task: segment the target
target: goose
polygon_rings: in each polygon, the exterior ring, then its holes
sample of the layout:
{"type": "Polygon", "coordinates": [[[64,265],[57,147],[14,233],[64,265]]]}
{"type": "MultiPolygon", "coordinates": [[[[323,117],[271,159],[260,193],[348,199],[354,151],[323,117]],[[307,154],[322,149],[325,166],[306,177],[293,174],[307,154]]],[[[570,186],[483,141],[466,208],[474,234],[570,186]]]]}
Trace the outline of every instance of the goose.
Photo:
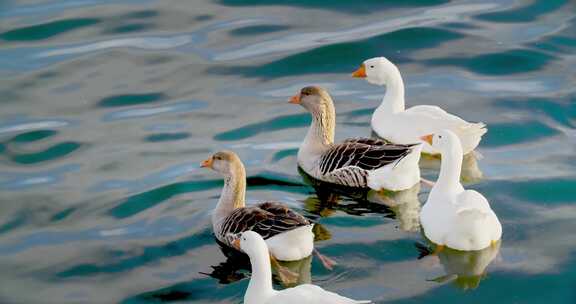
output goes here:
{"type": "Polygon", "coordinates": [[[420,158],[421,144],[391,144],[379,139],[361,138],[348,139],[341,143],[334,144],[335,120],[335,111],[332,99],[325,89],[315,86],[309,86],[301,89],[301,91],[290,99],[290,103],[300,105],[312,114],[312,121],[307,134],[298,151],[297,158],[298,164],[303,171],[314,178],[323,181],[351,187],[370,188],[377,190],[401,191],[410,188],[420,181],[420,170],[418,164],[420,158]]]}
{"type": "Polygon", "coordinates": [[[238,249],[243,251],[249,256],[252,268],[252,275],[244,297],[244,304],[352,304],[371,303],[371,301],[359,301],[344,297],[332,292],[327,291],[318,286],[310,284],[304,284],[294,287],[278,291],[273,289],[270,262],[267,243],[257,232],[251,231],[247,231],[242,233],[233,235],[233,245],[238,249]]]}
{"type": "MultiPolygon", "coordinates": [[[[405,109],[404,84],[398,68],[390,61],[382,56],[366,60],[351,76],[358,78],[364,78],[370,83],[386,87],[386,93],[381,104],[375,111],[371,120],[372,129],[380,137],[397,144],[408,144],[418,142],[420,137],[431,133],[436,133],[444,129],[449,129],[457,135],[462,143],[464,154],[468,154],[478,146],[483,135],[487,132],[486,126],[483,122],[475,123],[470,123],[455,115],[448,113],[438,106],[420,105],[405,109]]],[[[425,142],[422,151],[427,154],[439,154],[438,150],[425,142]]]]}
{"type": "Polygon", "coordinates": [[[441,152],[441,166],[439,176],[428,197],[427,201],[421,210],[420,221],[425,235],[429,240],[438,245],[440,251],[445,246],[456,250],[467,251],[481,250],[495,244],[501,238],[502,232],[501,224],[484,196],[475,190],[465,190],[460,182],[460,178],[463,155],[462,147],[457,135],[449,130],[443,130],[436,134],[427,135],[422,138],[436,149],[441,152]]]}
{"type": "Polygon", "coordinates": [[[214,233],[217,240],[227,246],[232,247],[230,240],[227,236],[232,234],[250,230],[256,231],[265,238],[270,249],[272,261],[277,268],[281,279],[286,282],[293,280],[294,274],[278,264],[277,260],[284,261],[294,261],[303,259],[315,252],[326,267],[331,269],[335,262],[323,256],[314,250],[314,235],[313,230],[314,224],[300,214],[277,202],[266,202],[252,206],[246,206],[245,202],[246,182],[246,174],[244,165],[236,153],[224,150],[216,153],[201,163],[201,167],[209,168],[223,175],[225,181],[221,196],[212,215],[212,224],[214,233]]]}

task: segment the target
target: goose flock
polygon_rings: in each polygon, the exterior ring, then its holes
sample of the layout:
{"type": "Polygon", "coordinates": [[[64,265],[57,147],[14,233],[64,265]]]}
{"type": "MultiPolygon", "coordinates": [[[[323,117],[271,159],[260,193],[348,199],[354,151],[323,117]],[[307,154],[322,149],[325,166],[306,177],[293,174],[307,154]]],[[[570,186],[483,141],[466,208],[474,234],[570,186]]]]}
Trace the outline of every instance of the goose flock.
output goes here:
{"type": "MultiPolygon", "coordinates": [[[[432,187],[427,200],[419,212],[420,227],[426,239],[434,245],[433,255],[439,255],[444,251],[480,253],[499,246],[502,233],[502,226],[486,198],[477,191],[465,189],[460,181],[464,155],[474,151],[487,131],[484,123],[471,123],[436,106],[420,105],[406,109],[404,97],[405,88],[399,69],[390,61],[382,56],[364,61],[351,77],[366,79],[369,83],[386,87],[384,98],[372,116],[370,125],[378,138],[351,138],[335,144],[336,112],[332,98],[326,89],[316,86],[306,86],[288,101],[301,106],[312,115],[312,122],[297,153],[297,166],[314,179],[336,186],[370,189],[386,193],[416,189],[423,180],[420,176],[420,159],[423,154],[441,158],[439,177],[435,183],[428,182],[432,187]]],[[[210,168],[224,176],[224,185],[220,198],[212,215],[212,223],[215,237],[220,244],[248,255],[251,264],[252,274],[244,299],[244,304],[320,304],[371,303],[371,301],[349,299],[311,284],[304,284],[278,291],[272,288],[272,265],[275,269],[281,281],[290,282],[295,274],[279,265],[278,261],[297,261],[316,254],[328,270],[337,263],[314,249],[314,222],[279,202],[266,202],[249,206],[245,205],[246,177],[244,165],[233,151],[219,151],[202,162],[201,167],[210,168]]],[[[484,260],[482,271],[493,257],[484,260]]]]}

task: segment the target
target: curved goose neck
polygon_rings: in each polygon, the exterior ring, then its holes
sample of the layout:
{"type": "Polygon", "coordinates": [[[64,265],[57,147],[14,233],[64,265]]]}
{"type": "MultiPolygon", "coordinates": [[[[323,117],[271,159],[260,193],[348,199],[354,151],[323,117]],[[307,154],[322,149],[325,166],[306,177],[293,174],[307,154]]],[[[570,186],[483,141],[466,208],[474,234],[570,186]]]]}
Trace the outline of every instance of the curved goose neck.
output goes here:
{"type": "Polygon", "coordinates": [[[376,111],[388,114],[396,113],[401,112],[405,110],[405,101],[404,96],[405,92],[404,83],[402,77],[398,68],[390,63],[391,65],[387,67],[387,69],[380,72],[381,73],[385,73],[385,75],[381,75],[381,79],[386,79],[386,91],[385,95],[381,104],[376,111]]]}
{"type": "Polygon", "coordinates": [[[269,297],[274,291],[272,284],[272,275],[270,258],[268,250],[264,240],[260,240],[252,250],[248,254],[251,262],[252,274],[245,296],[245,303],[260,303],[265,301],[266,297],[269,297]]]}
{"type": "Polygon", "coordinates": [[[334,143],[335,125],[335,109],[332,100],[328,97],[323,97],[327,101],[321,105],[319,109],[311,110],[312,117],[312,121],[309,129],[302,146],[304,150],[313,155],[319,155],[325,151],[334,143]]]}
{"type": "Polygon", "coordinates": [[[219,200],[214,213],[213,214],[213,223],[216,225],[218,221],[225,217],[234,210],[240,208],[245,207],[246,178],[246,174],[244,166],[240,161],[230,163],[230,170],[224,174],[224,186],[219,200]]]}
{"type": "Polygon", "coordinates": [[[451,142],[449,146],[442,152],[441,165],[439,177],[436,183],[435,188],[437,187],[441,189],[455,191],[462,191],[463,188],[460,182],[461,171],[463,158],[463,151],[461,145],[457,142],[451,142]]]}

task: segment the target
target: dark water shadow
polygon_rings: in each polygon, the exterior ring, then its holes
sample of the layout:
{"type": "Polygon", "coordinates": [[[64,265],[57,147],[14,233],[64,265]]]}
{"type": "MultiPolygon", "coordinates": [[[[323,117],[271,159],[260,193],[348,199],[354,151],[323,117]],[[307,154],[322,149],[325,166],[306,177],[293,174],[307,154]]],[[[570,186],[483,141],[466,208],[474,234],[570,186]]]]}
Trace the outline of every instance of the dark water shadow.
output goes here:
{"type": "Polygon", "coordinates": [[[324,182],[314,178],[306,173],[306,172],[298,166],[298,171],[305,183],[309,185],[314,189],[316,196],[309,197],[305,202],[305,209],[309,212],[317,215],[321,217],[327,217],[331,215],[336,211],[341,211],[351,215],[360,216],[366,214],[380,214],[390,218],[394,218],[394,214],[389,207],[381,204],[373,204],[368,199],[368,195],[369,189],[350,187],[324,182]]]}
{"type": "Polygon", "coordinates": [[[226,260],[214,266],[210,266],[211,270],[208,272],[200,272],[200,273],[216,279],[219,284],[229,284],[247,278],[246,272],[251,271],[251,266],[249,258],[247,255],[229,247],[214,238],[215,241],[218,245],[220,250],[226,258],[226,260]]]}
{"type": "Polygon", "coordinates": [[[301,114],[294,114],[281,116],[265,121],[246,125],[242,127],[216,134],[213,139],[217,141],[233,141],[253,137],[260,134],[281,130],[302,127],[310,124],[311,118],[308,113],[303,113],[301,114]]]}
{"type": "Polygon", "coordinates": [[[144,141],[153,143],[162,142],[178,141],[190,138],[190,133],[186,132],[176,132],[172,133],[161,133],[153,134],[149,135],[144,138],[144,141]]]}
{"type": "Polygon", "coordinates": [[[282,31],[286,31],[292,28],[291,26],[281,25],[275,25],[260,25],[248,26],[235,29],[228,32],[232,36],[239,36],[239,37],[265,34],[278,32],[282,31]]]}
{"type": "Polygon", "coordinates": [[[478,55],[470,57],[459,57],[453,56],[449,58],[430,59],[421,62],[426,65],[433,66],[452,66],[460,68],[465,68],[470,71],[482,75],[500,76],[504,75],[523,74],[542,70],[547,65],[557,57],[539,51],[524,49],[516,49],[495,53],[478,55]]]}
{"type": "Polygon", "coordinates": [[[58,134],[58,131],[49,129],[42,129],[40,130],[36,130],[24,132],[16,135],[0,143],[1,145],[0,153],[3,154],[12,162],[19,165],[35,165],[61,159],[88,145],[79,142],[71,141],[67,141],[53,144],[39,151],[31,152],[27,149],[20,149],[30,143],[35,143],[50,139],[58,134]]]}
{"type": "Polygon", "coordinates": [[[83,28],[90,27],[101,22],[101,19],[93,18],[79,18],[75,19],[69,19],[54,21],[42,24],[15,29],[0,33],[0,40],[11,42],[36,41],[45,40],[60,35],[83,28]]]}
{"type": "MultiPolygon", "coordinates": [[[[211,244],[213,236],[211,229],[207,228],[195,234],[157,246],[150,246],[142,248],[141,253],[127,258],[112,261],[108,263],[92,264],[82,264],[74,266],[57,273],[56,276],[57,279],[68,279],[80,277],[88,277],[103,274],[107,274],[124,272],[139,268],[155,262],[177,256],[181,256],[197,248],[211,244]]],[[[114,253],[112,257],[124,254],[114,253]]]]}
{"type": "Polygon", "coordinates": [[[247,282],[244,284],[234,284],[232,288],[219,288],[219,285],[212,278],[205,278],[203,279],[197,279],[187,282],[180,283],[156,290],[146,292],[132,296],[119,302],[123,304],[161,303],[170,303],[174,302],[181,303],[186,303],[186,301],[196,301],[203,300],[203,303],[215,303],[223,299],[242,298],[246,288],[247,282]]]}
{"type": "Polygon", "coordinates": [[[166,94],[159,92],[152,92],[154,93],[138,94],[129,94],[109,96],[102,99],[98,102],[98,106],[103,107],[116,107],[136,105],[155,103],[167,98],[166,94]]]}
{"type": "Polygon", "coordinates": [[[280,2],[272,0],[217,0],[218,3],[228,6],[258,6],[281,5],[309,8],[320,8],[326,10],[332,10],[348,14],[359,14],[372,13],[378,10],[392,9],[406,7],[417,7],[436,6],[450,2],[447,0],[417,0],[401,1],[379,0],[359,0],[355,1],[341,0],[333,0],[328,3],[321,1],[297,0],[284,2],[280,2]]]}
{"type": "Polygon", "coordinates": [[[140,193],[130,196],[124,200],[115,207],[109,210],[108,214],[118,219],[128,218],[155,206],[175,196],[185,193],[189,193],[208,190],[220,187],[222,183],[221,180],[207,180],[201,181],[178,182],[163,186],[140,193]]]}
{"type": "Polygon", "coordinates": [[[543,139],[552,137],[561,134],[560,131],[545,124],[537,120],[529,120],[527,121],[492,123],[489,127],[490,131],[485,135],[482,141],[482,145],[486,147],[494,147],[518,144],[537,141],[543,139]]]}

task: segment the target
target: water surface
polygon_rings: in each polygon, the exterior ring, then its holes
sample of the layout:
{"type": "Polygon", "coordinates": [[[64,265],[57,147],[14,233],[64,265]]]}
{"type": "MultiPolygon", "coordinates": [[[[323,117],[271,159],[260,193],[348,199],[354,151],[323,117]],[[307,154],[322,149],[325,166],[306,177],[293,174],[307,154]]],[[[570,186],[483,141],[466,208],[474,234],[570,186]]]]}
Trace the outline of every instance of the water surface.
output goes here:
{"type": "MultiPolygon", "coordinates": [[[[193,1],[24,0],[0,2],[0,294],[1,303],[240,303],[250,275],[236,260],[228,260],[212,239],[209,217],[223,184],[218,174],[199,168],[199,162],[220,149],[236,150],[247,166],[249,178],[248,203],[279,199],[322,225],[316,230],[319,250],[340,263],[333,271],[326,270],[315,258],[290,266],[302,272],[301,282],[311,282],[348,296],[373,299],[378,303],[574,303],[576,274],[576,174],[576,73],[576,2],[565,0],[487,0],[338,1],[198,0],[193,1]],[[370,135],[369,119],[385,90],[348,76],[364,59],[384,55],[398,64],[406,81],[408,105],[436,104],[467,119],[486,122],[490,128],[479,149],[482,159],[468,163],[465,182],[488,197],[504,226],[503,242],[495,250],[470,256],[452,252],[420,258],[425,241],[418,231],[418,209],[430,190],[424,186],[395,199],[403,204],[388,207],[389,198],[363,194],[346,196],[304,180],[295,166],[297,146],[304,137],[309,119],[302,109],[286,103],[288,97],[305,85],[316,84],[329,88],[337,104],[337,139],[370,135]]],[[[435,180],[438,163],[428,159],[424,175],[435,180]]]]}

